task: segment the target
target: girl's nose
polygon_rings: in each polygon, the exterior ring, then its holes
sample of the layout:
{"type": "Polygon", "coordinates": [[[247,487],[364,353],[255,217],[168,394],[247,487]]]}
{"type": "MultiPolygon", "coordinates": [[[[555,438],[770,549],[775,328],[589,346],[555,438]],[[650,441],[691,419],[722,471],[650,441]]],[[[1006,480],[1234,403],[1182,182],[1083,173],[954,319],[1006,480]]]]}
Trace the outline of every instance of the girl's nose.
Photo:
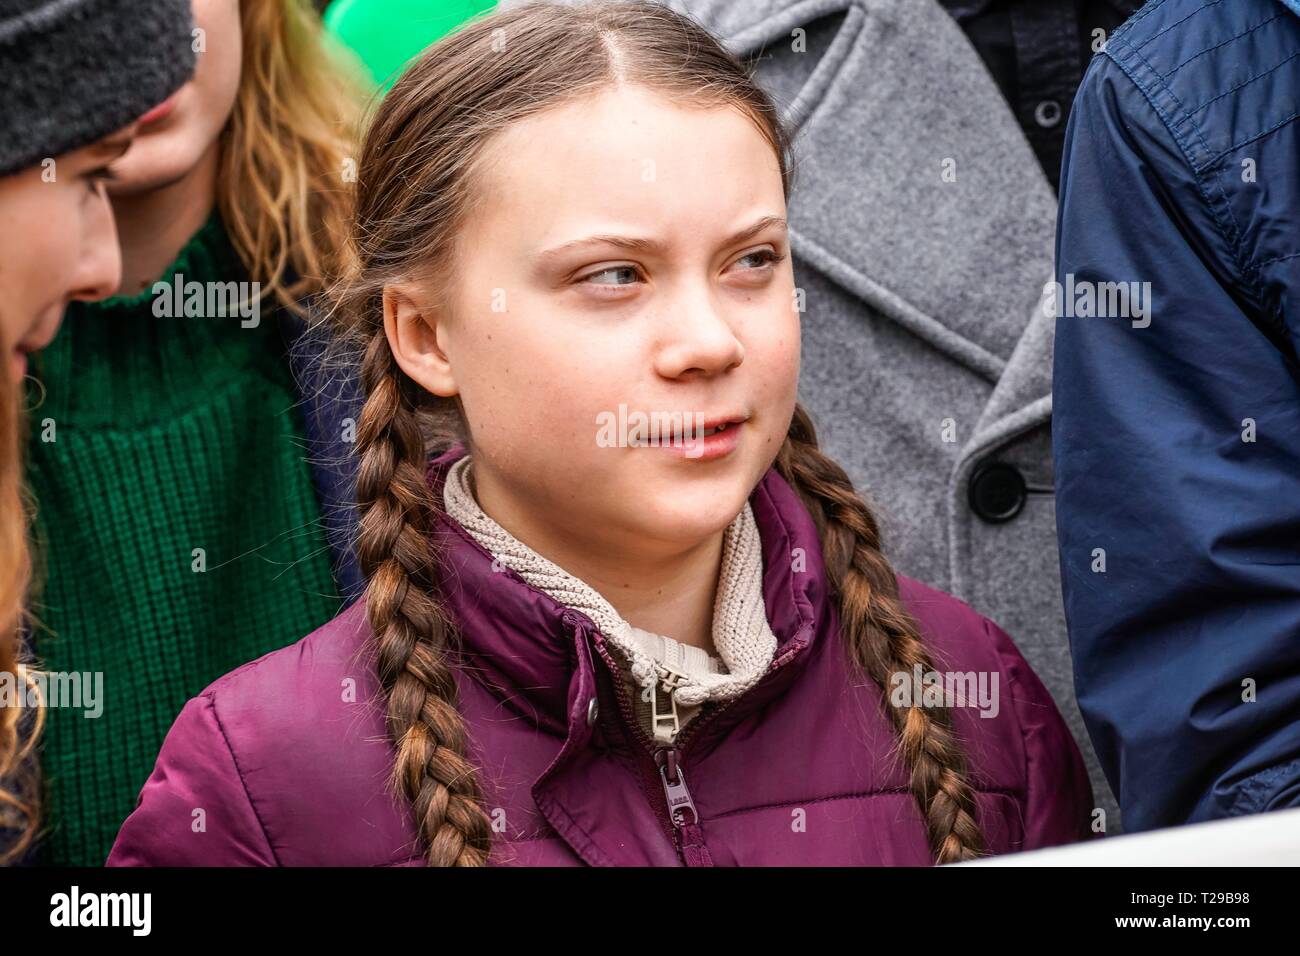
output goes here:
{"type": "Polygon", "coordinates": [[[700,375],[715,375],[738,366],[743,362],[745,351],[730,323],[709,303],[696,299],[691,303],[675,308],[660,340],[661,344],[656,356],[656,369],[665,378],[678,378],[694,373],[700,375]]]}

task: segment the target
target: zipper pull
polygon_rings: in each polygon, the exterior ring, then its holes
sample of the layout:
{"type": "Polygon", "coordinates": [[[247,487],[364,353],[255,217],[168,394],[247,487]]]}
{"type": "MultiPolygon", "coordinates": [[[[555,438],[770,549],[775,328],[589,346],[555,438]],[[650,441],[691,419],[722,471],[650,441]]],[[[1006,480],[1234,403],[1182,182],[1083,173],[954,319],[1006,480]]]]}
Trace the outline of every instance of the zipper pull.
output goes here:
{"type": "Polygon", "coordinates": [[[691,867],[715,865],[704,839],[704,835],[699,823],[699,815],[687,785],[684,773],[678,762],[678,752],[675,747],[656,749],[655,756],[663,782],[670,819],[677,832],[678,848],[687,866],[691,867]]]}
{"type": "Polygon", "coordinates": [[[659,680],[657,684],[644,688],[643,697],[650,704],[651,712],[651,727],[652,735],[657,741],[669,743],[676,737],[681,727],[674,690],[688,680],[687,676],[664,665],[656,663],[656,669],[659,680]],[[666,699],[666,704],[661,699],[661,688],[666,699]]]}
{"type": "Polygon", "coordinates": [[[674,748],[660,748],[655,755],[663,783],[670,817],[674,826],[680,829],[698,823],[698,814],[686,782],[683,770],[678,764],[678,751],[674,748]]]}

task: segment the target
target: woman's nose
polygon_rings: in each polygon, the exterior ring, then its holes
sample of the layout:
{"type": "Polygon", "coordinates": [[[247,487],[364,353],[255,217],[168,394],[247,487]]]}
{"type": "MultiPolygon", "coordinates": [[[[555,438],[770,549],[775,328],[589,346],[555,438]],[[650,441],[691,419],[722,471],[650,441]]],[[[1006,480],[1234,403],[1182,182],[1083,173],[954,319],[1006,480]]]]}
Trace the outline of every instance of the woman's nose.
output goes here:
{"type": "Polygon", "coordinates": [[[105,191],[101,185],[97,198],[88,212],[84,227],[80,258],[74,280],[74,286],[69,297],[76,300],[93,301],[109,297],[115,292],[121,282],[121,257],[111,205],[105,191]]]}

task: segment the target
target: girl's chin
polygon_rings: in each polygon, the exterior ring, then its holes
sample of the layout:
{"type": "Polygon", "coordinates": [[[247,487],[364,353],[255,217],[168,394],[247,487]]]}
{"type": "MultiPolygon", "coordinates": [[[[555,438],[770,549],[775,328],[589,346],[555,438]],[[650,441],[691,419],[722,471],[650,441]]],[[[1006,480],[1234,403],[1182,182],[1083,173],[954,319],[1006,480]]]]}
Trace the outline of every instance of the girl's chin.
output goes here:
{"type": "Polygon", "coordinates": [[[741,511],[747,497],[742,489],[714,489],[663,489],[657,492],[628,498],[627,520],[658,536],[678,538],[684,541],[703,539],[727,527],[741,511]]]}

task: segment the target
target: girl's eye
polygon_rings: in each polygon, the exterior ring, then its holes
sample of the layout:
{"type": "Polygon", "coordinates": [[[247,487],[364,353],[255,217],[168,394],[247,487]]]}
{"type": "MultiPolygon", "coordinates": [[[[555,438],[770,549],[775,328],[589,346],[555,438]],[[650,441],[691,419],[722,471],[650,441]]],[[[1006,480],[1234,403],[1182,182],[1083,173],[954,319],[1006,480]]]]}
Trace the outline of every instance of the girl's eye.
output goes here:
{"type": "Polygon", "coordinates": [[[785,256],[770,249],[763,249],[749,253],[737,260],[738,263],[742,263],[748,260],[756,260],[754,265],[747,267],[749,269],[760,269],[780,262],[784,260],[785,256]]]}
{"type": "Polygon", "coordinates": [[[610,285],[614,286],[631,284],[637,281],[639,277],[639,272],[635,266],[627,265],[606,268],[583,277],[581,281],[590,282],[596,285],[610,285]],[[629,281],[597,281],[598,277],[619,275],[625,277],[629,281]]]}
{"type": "MultiPolygon", "coordinates": [[[[631,285],[640,281],[640,273],[638,267],[631,265],[621,265],[603,269],[585,276],[579,281],[598,286],[613,287],[631,285]]],[[[738,264],[751,261],[751,265],[743,267],[742,271],[759,271],[784,260],[786,256],[771,249],[761,249],[748,254],[737,260],[738,264]]]]}

